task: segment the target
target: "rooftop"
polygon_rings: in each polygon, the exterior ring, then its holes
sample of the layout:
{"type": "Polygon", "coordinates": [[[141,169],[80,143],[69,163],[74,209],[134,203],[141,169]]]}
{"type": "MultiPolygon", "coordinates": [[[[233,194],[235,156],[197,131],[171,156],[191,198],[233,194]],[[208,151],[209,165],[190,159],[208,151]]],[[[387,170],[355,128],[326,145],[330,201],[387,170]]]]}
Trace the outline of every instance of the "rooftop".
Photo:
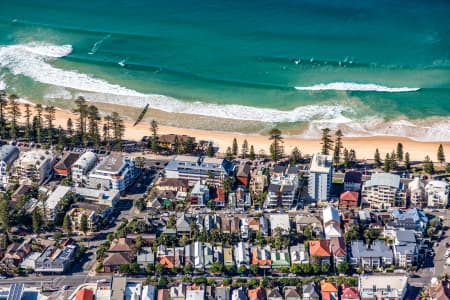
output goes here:
{"type": "Polygon", "coordinates": [[[387,186],[395,188],[399,188],[401,187],[400,176],[398,175],[387,173],[376,173],[372,175],[371,179],[367,181],[364,183],[364,187],[383,186],[387,186]]]}
{"type": "Polygon", "coordinates": [[[329,155],[324,155],[317,153],[315,154],[314,154],[311,160],[310,172],[321,173],[328,173],[332,167],[332,157],[329,155]]]}
{"type": "Polygon", "coordinates": [[[124,162],[124,157],[118,154],[111,154],[111,155],[105,158],[97,167],[97,171],[102,172],[109,172],[114,173],[119,172],[124,162]]]}

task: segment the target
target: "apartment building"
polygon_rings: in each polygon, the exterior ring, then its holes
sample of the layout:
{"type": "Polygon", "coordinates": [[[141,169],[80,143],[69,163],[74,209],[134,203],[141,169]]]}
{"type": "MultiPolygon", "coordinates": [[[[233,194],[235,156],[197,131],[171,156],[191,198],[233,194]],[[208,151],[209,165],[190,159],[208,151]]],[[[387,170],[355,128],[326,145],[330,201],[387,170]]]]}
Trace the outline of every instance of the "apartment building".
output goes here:
{"type": "Polygon", "coordinates": [[[87,151],[78,158],[78,159],[73,165],[71,169],[72,181],[76,183],[82,184],[86,182],[87,182],[87,178],[88,174],[92,169],[95,165],[97,161],[97,156],[94,152],[88,151],[87,151]]]}
{"type": "Polygon", "coordinates": [[[287,208],[291,207],[296,199],[296,194],[297,196],[299,182],[298,177],[299,170],[295,167],[287,167],[276,165],[273,170],[270,179],[270,183],[267,194],[265,206],[268,207],[273,207],[282,206],[287,208]]]}
{"type": "Polygon", "coordinates": [[[400,180],[400,176],[388,173],[376,173],[372,175],[371,179],[367,181],[363,184],[362,195],[362,202],[368,205],[372,208],[379,209],[387,209],[393,207],[404,207],[406,204],[406,192],[403,184],[400,180]]]}
{"type": "Polygon", "coordinates": [[[311,162],[309,179],[308,182],[308,193],[310,200],[314,202],[328,201],[332,183],[333,172],[332,157],[328,155],[323,155],[318,153],[313,155],[311,162]]]}
{"type": "Polygon", "coordinates": [[[449,191],[449,185],[446,181],[442,181],[433,180],[428,182],[428,183],[425,187],[425,194],[427,202],[428,207],[444,208],[448,205],[449,191]]]}
{"type": "Polygon", "coordinates": [[[93,188],[110,189],[118,190],[122,192],[133,183],[135,178],[139,175],[139,169],[136,168],[134,159],[132,158],[124,157],[119,154],[112,154],[102,160],[91,172],[88,176],[89,187],[93,188]]]}
{"type": "Polygon", "coordinates": [[[0,149],[0,186],[4,188],[4,187],[8,185],[9,181],[9,169],[15,160],[18,158],[19,154],[19,150],[17,147],[10,145],[3,145],[0,149]]]}
{"type": "Polygon", "coordinates": [[[15,163],[15,172],[19,179],[26,179],[30,180],[35,183],[40,184],[52,174],[52,168],[55,163],[56,159],[53,153],[48,150],[35,149],[30,151],[21,153],[21,154],[15,163]]]}

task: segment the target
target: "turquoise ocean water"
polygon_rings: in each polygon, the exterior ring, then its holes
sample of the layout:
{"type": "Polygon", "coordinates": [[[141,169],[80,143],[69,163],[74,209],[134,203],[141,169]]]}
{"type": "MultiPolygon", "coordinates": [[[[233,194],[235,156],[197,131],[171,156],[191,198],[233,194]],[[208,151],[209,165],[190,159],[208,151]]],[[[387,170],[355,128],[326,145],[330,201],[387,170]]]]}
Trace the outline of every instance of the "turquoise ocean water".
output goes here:
{"type": "Polygon", "coordinates": [[[126,1],[122,0],[72,1],[40,0],[0,1],[0,87],[30,99],[42,98],[69,101],[80,94],[91,100],[124,104],[141,107],[147,102],[152,107],[172,112],[271,122],[312,124],[305,134],[314,135],[321,126],[343,126],[349,134],[361,135],[382,134],[398,134],[424,139],[450,139],[450,1],[403,1],[263,0],[259,1],[239,0],[220,1],[178,0],[126,1]]]}

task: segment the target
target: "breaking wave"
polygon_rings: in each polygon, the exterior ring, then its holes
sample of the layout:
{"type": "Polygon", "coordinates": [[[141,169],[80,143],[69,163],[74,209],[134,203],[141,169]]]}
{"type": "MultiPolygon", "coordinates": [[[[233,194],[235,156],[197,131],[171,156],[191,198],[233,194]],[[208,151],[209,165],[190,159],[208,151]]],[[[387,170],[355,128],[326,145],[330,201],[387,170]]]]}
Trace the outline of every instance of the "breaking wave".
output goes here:
{"type": "Polygon", "coordinates": [[[349,82],[333,82],[335,83],[320,84],[309,86],[298,86],[294,88],[298,90],[309,91],[334,90],[341,91],[365,91],[386,92],[412,92],[420,90],[420,88],[399,87],[397,88],[388,87],[375,84],[365,84],[349,82]]]}
{"type": "Polygon", "coordinates": [[[268,122],[296,122],[316,120],[331,120],[332,122],[343,123],[352,121],[343,115],[345,113],[350,114],[354,112],[350,107],[339,105],[306,105],[288,111],[268,108],[260,108],[234,104],[226,104],[222,105],[202,102],[186,102],[162,95],[152,94],[144,94],[79,72],[75,70],[65,70],[53,66],[48,62],[69,55],[72,50],[72,45],[65,45],[59,46],[40,43],[30,43],[32,44],[4,46],[0,47],[0,67],[8,68],[14,75],[23,75],[41,83],[78,90],[85,95],[87,99],[109,103],[138,107],[142,107],[148,104],[152,108],[168,112],[218,117],[239,120],[244,120],[268,122]]]}

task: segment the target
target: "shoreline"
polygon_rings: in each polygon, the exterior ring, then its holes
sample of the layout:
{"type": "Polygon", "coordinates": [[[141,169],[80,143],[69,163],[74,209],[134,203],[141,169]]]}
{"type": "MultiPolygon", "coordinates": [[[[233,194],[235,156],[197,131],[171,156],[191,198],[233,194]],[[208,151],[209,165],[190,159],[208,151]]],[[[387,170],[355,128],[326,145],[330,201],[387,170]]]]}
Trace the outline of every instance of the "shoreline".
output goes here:
{"type": "MultiPolygon", "coordinates": [[[[362,137],[343,137],[343,145],[348,149],[354,149],[358,159],[373,159],[375,149],[378,148],[382,159],[384,159],[385,154],[391,152],[396,149],[397,143],[401,142],[403,145],[404,152],[409,152],[411,161],[422,161],[428,154],[432,160],[436,162],[436,155],[439,144],[443,145],[445,154],[450,155],[450,142],[447,141],[439,142],[434,141],[430,142],[417,141],[406,137],[396,136],[383,136],[362,137]]],[[[270,142],[267,136],[263,135],[214,130],[194,129],[172,126],[162,125],[158,124],[158,134],[183,134],[195,137],[197,141],[200,140],[213,141],[215,147],[218,147],[218,152],[223,153],[226,151],[227,147],[231,147],[233,139],[236,138],[240,149],[244,139],[247,139],[249,146],[253,144],[256,154],[261,153],[269,154],[270,142]]],[[[317,153],[321,147],[319,138],[315,139],[308,139],[292,136],[284,136],[284,152],[288,155],[296,145],[303,155],[317,153]]],[[[151,135],[148,116],[133,128],[133,122],[123,116],[125,128],[125,139],[140,141],[142,137],[151,135]]],[[[68,118],[71,118],[75,122],[77,115],[66,110],[56,108],[55,118],[55,127],[60,126],[65,129],[68,118]]],[[[22,111],[24,111],[23,101],[20,105],[22,111]]],[[[99,110],[104,111],[100,105],[99,110]]]]}

